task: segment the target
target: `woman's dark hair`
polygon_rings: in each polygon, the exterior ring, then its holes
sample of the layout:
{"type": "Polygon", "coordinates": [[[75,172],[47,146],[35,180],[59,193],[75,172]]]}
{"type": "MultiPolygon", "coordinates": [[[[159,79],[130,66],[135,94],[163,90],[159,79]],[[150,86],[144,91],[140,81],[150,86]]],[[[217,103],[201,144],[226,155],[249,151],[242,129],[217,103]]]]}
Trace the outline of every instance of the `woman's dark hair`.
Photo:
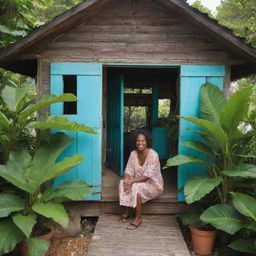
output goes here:
{"type": "Polygon", "coordinates": [[[143,130],[135,130],[131,133],[130,140],[130,149],[131,151],[136,149],[136,141],[138,136],[140,135],[144,135],[146,139],[148,149],[149,148],[153,147],[152,146],[152,140],[151,133],[149,131],[143,130]]]}

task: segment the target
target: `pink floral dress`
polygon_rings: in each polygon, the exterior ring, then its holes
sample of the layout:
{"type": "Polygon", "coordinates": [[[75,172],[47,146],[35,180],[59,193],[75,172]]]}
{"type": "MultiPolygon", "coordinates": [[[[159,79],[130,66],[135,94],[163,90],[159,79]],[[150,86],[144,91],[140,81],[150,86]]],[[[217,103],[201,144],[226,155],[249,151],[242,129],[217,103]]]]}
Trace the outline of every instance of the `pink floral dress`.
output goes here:
{"type": "Polygon", "coordinates": [[[123,180],[120,181],[119,188],[119,195],[120,205],[135,208],[137,203],[137,193],[142,197],[142,203],[144,203],[159,196],[163,191],[163,179],[161,173],[160,164],[159,160],[158,155],[153,149],[149,149],[147,157],[143,165],[142,166],[139,164],[138,155],[136,150],[131,152],[126,168],[125,173],[137,178],[143,176],[150,178],[145,182],[137,182],[132,184],[132,188],[129,192],[125,192],[124,189],[123,180]]]}

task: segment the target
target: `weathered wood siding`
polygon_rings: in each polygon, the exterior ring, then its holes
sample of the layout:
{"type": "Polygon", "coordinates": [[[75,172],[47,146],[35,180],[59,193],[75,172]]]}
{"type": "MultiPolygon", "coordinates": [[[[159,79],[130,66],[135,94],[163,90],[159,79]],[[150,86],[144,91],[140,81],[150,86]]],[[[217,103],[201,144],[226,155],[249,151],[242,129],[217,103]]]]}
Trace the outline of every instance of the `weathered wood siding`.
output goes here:
{"type": "Polygon", "coordinates": [[[43,73],[38,74],[39,91],[45,93],[49,91],[49,63],[57,61],[92,62],[116,62],[139,63],[156,63],[214,65],[227,65],[233,56],[228,56],[227,50],[219,44],[211,41],[209,36],[182,20],[182,18],[150,0],[137,1],[137,6],[132,5],[132,1],[126,0],[118,0],[113,2],[112,6],[108,9],[59,36],[46,45],[40,47],[36,50],[29,54],[38,55],[39,71],[43,73]]]}
{"type": "Polygon", "coordinates": [[[223,64],[228,58],[227,53],[220,45],[211,42],[206,35],[183,21],[173,13],[168,12],[161,6],[150,0],[139,1],[137,6],[133,7],[130,1],[124,0],[114,2],[112,7],[58,37],[41,51],[40,55],[44,58],[51,60],[67,60],[94,62],[136,62],[190,64],[223,64]]]}

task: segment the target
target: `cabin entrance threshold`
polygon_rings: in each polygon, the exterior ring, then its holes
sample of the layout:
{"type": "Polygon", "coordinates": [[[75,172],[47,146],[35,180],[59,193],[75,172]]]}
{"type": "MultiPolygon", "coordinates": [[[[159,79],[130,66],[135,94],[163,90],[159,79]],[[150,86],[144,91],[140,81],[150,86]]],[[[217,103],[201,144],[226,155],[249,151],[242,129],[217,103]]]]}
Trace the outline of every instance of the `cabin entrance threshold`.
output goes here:
{"type": "MultiPolygon", "coordinates": [[[[108,65],[103,68],[104,79],[103,94],[105,95],[103,105],[103,114],[104,122],[106,128],[103,133],[103,161],[109,177],[104,178],[104,170],[102,175],[103,182],[102,199],[109,197],[118,198],[118,191],[114,191],[114,188],[118,188],[118,183],[112,184],[115,176],[109,172],[116,172],[116,178],[123,176],[125,167],[130,153],[133,149],[131,139],[134,131],[140,129],[148,130],[152,133],[153,148],[158,154],[162,165],[164,165],[169,156],[177,153],[177,141],[170,141],[167,137],[168,128],[167,127],[169,118],[179,113],[179,78],[180,68],[176,66],[159,66],[155,65],[149,66],[118,66],[108,65]],[[105,190],[106,194],[104,196],[104,187],[108,187],[107,183],[111,184],[111,188],[105,190]],[[110,175],[113,179],[109,179],[110,175]],[[113,192],[112,196],[109,195],[113,192]]],[[[169,174],[164,174],[165,184],[172,183],[171,188],[167,191],[172,190],[170,197],[174,198],[173,194],[176,189],[176,169],[164,171],[169,174]]]]}

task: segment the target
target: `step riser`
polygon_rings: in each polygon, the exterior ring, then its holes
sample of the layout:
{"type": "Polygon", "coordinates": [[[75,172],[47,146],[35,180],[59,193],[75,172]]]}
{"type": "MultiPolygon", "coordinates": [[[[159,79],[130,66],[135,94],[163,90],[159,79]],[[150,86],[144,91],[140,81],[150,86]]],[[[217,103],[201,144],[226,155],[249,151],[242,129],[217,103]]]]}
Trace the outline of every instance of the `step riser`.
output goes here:
{"type": "MultiPolygon", "coordinates": [[[[90,216],[99,216],[103,214],[119,214],[121,211],[121,207],[120,207],[118,202],[75,202],[67,205],[68,211],[71,217],[81,216],[81,217],[85,216],[89,217],[90,216]]],[[[182,202],[178,203],[167,203],[149,202],[143,205],[143,214],[178,214],[184,212],[188,210],[188,205],[182,202]]]]}

